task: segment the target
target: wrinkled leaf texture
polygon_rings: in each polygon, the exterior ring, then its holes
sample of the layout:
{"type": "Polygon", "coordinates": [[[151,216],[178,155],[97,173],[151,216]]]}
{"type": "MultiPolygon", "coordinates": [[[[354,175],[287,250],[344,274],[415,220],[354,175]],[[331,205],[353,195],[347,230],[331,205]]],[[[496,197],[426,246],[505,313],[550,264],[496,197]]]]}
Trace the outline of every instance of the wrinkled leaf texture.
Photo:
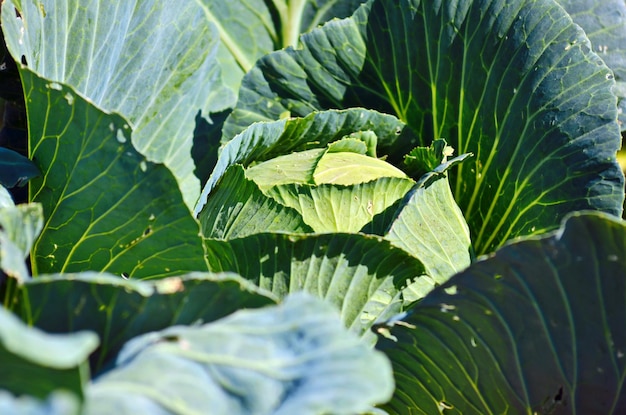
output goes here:
{"type": "MultiPolygon", "coordinates": [[[[3,2],[2,25],[8,49],[16,62],[26,62],[30,70],[45,79],[70,86],[101,109],[122,115],[129,121],[134,132],[132,139],[136,148],[152,162],[163,163],[173,172],[187,205],[192,208],[200,192],[200,182],[194,175],[194,166],[191,156],[196,116],[223,109],[233,103],[233,96],[223,85],[216,56],[219,39],[217,31],[206,18],[204,11],[195,0],[180,4],[151,0],[112,2],[104,0],[21,0],[3,2]]],[[[27,108],[29,125],[42,122],[48,112],[42,109],[27,108]]],[[[23,75],[25,66],[18,64],[25,92],[32,89],[31,78],[23,75]]]]}
{"type": "Polygon", "coordinates": [[[459,154],[471,152],[476,155],[450,174],[453,193],[466,218],[473,236],[473,246],[478,254],[491,251],[513,237],[544,232],[557,227],[564,215],[574,210],[591,209],[621,215],[625,179],[615,160],[620,138],[612,72],[593,51],[584,33],[554,0],[528,1],[483,0],[435,2],[411,0],[373,1],[362,7],[351,18],[333,21],[301,37],[302,47],[273,53],[262,58],[244,78],[237,105],[224,126],[225,139],[231,138],[255,121],[275,120],[287,111],[293,116],[303,116],[322,109],[364,107],[396,115],[415,131],[424,147],[437,138],[445,138],[459,154]]]}
{"type": "Polygon", "coordinates": [[[81,330],[88,330],[97,334],[101,340],[99,348],[90,355],[91,366],[94,374],[98,374],[106,364],[110,364],[125,343],[136,336],[152,331],[162,330],[172,325],[189,325],[214,321],[242,308],[256,308],[275,303],[273,296],[234,274],[218,274],[194,273],[150,281],[124,280],[121,276],[84,272],[79,274],[47,275],[30,280],[21,286],[14,309],[23,320],[49,333],[66,333],[81,330]]]}
{"type": "Polygon", "coordinates": [[[346,331],[332,306],[316,298],[301,293],[289,297],[281,305],[255,310],[242,310],[223,319],[203,326],[177,326],[135,338],[123,348],[115,368],[95,381],[88,391],[85,413],[89,415],[117,413],[121,415],[157,413],[186,414],[192,413],[233,414],[315,415],[325,413],[362,413],[376,404],[387,401],[393,392],[393,379],[390,364],[383,354],[370,348],[356,336],[346,331]]]}
{"type": "Polygon", "coordinates": [[[619,120],[623,132],[626,128],[626,4],[620,0],[606,0],[602,1],[590,0],[557,0],[565,9],[576,23],[584,29],[591,42],[593,50],[601,57],[613,72],[616,80],[614,91],[619,99],[619,120]]]}
{"type": "Polygon", "coordinates": [[[415,328],[399,327],[392,330],[399,342],[382,339],[379,345],[393,361],[397,385],[396,394],[387,409],[399,414],[433,414],[445,407],[450,414],[527,413],[580,414],[620,414],[626,412],[626,330],[626,223],[606,214],[576,213],[566,219],[561,229],[544,237],[536,237],[505,246],[452,278],[413,307],[405,321],[415,328]]]}
{"type": "Polygon", "coordinates": [[[135,149],[131,142],[131,128],[121,116],[104,112],[67,86],[45,80],[24,67],[22,74],[30,88],[26,90],[30,126],[29,130],[32,156],[45,173],[43,177],[34,179],[31,183],[32,199],[42,204],[45,219],[43,230],[32,250],[33,274],[77,272],[89,270],[119,274],[124,273],[136,278],[155,278],[195,271],[207,271],[199,226],[184,203],[174,176],[164,165],[150,162],[135,149]],[[34,114],[47,114],[43,119],[37,119],[34,114]]]}

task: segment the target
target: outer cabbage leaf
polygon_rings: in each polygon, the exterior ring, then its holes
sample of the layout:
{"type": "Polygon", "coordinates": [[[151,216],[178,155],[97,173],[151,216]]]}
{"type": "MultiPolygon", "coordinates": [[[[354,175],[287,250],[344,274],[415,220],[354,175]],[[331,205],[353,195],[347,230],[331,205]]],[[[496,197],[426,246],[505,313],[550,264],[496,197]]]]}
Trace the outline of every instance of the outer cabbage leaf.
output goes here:
{"type": "Polygon", "coordinates": [[[364,334],[377,318],[386,318],[401,310],[405,304],[402,290],[410,286],[410,295],[423,297],[435,286],[435,282],[425,274],[422,262],[378,236],[358,234],[332,233],[300,235],[281,233],[262,233],[230,240],[206,240],[210,269],[215,272],[226,271],[236,272],[257,285],[272,292],[281,299],[291,293],[303,290],[328,301],[341,311],[341,317],[346,327],[359,334],[364,334]]]}
{"type": "Polygon", "coordinates": [[[557,0],[566,10],[575,22],[584,29],[591,42],[593,50],[600,56],[614,73],[616,82],[614,90],[619,99],[619,119],[622,131],[626,130],[626,4],[620,0],[606,0],[602,1],[590,0],[557,0]]]}
{"type": "Polygon", "coordinates": [[[428,275],[440,284],[446,281],[453,275],[470,265],[472,257],[471,241],[469,229],[461,211],[455,202],[446,176],[442,176],[427,185],[416,185],[401,204],[384,236],[388,240],[394,245],[403,249],[421,260],[424,265],[428,275]]]}
{"type": "MultiPolygon", "coordinates": [[[[121,114],[131,123],[134,131],[133,142],[138,150],[152,162],[163,163],[172,170],[180,186],[187,205],[191,208],[199,196],[200,182],[195,176],[191,154],[195,117],[233,104],[232,94],[222,86],[216,55],[219,37],[217,32],[207,19],[200,5],[195,0],[177,4],[155,0],[112,2],[105,0],[13,0],[3,2],[2,25],[8,49],[17,62],[26,62],[30,70],[51,81],[69,85],[100,108],[121,114]]],[[[29,114],[29,123],[41,122],[46,113],[33,112],[31,107],[29,114]]],[[[32,89],[31,78],[23,74],[25,66],[19,65],[25,91],[32,89]]]]}
{"type": "Polygon", "coordinates": [[[0,391],[0,413],[15,415],[78,415],[80,407],[79,400],[73,395],[65,391],[58,391],[51,394],[44,400],[39,400],[27,395],[16,397],[5,391],[0,391]]]}
{"type": "Polygon", "coordinates": [[[624,177],[614,157],[620,142],[613,74],[593,50],[584,33],[554,0],[486,0],[435,2],[412,0],[378,0],[358,9],[352,18],[333,21],[301,37],[302,47],[276,52],[261,58],[243,80],[237,105],[224,126],[224,135],[231,138],[255,121],[277,120],[285,112],[301,117],[319,110],[364,107],[396,115],[417,133],[423,147],[442,137],[461,154],[472,152],[476,155],[450,174],[452,190],[473,234],[473,244],[477,254],[488,252],[517,236],[539,233],[558,227],[561,217],[574,210],[591,209],[621,215],[624,192],[624,177]]]}
{"type": "Polygon", "coordinates": [[[43,214],[41,205],[33,203],[31,204],[22,204],[15,206],[9,196],[9,200],[5,207],[0,205],[0,270],[5,274],[14,278],[20,283],[24,281],[30,277],[25,261],[43,226],[43,214]]]}
{"type": "Polygon", "coordinates": [[[0,185],[0,208],[11,207],[15,206],[15,204],[10,193],[4,186],[0,185]]]}
{"type": "Polygon", "coordinates": [[[192,327],[177,326],[136,338],[126,344],[117,361],[116,367],[95,381],[88,391],[85,414],[186,414],[190,413],[237,414],[313,415],[324,413],[350,414],[363,412],[389,399],[393,390],[393,379],[389,363],[383,354],[370,348],[342,326],[335,310],[322,300],[301,294],[288,297],[282,305],[262,309],[241,311],[211,324],[192,327]]]}
{"type": "Polygon", "coordinates": [[[170,326],[209,322],[223,317],[241,308],[255,308],[275,303],[275,299],[270,293],[260,289],[237,275],[195,273],[151,281],[124,280],[121,276],[84,272],[86,273],[41,276],[21,286],[14,308],[26,322],[48,332],[55,333],[66,333],[81,330],[87,330],[97,333],[101,339],[100,347],[90,355],[91,366],[94,373],[98,373],[106,364],[111,362],[125,342],[136,336],[155,330],[161,330],[170,326]]]}
{"type": "Polygon", "coordinates": [[[44,228],[32,251],[33,274],[93,270],[118,274],[126,273],[133,277],[159,277],[193,271],[207,271],[199,226],[185,205],[174,176],[165,166],[149,162],[136,151],[131,141],[131,129],[123,118],[118,115],[103,112],[69,87],[42,79],[28,69],[22,69],[22,75],[29,86],[26,101],[30,124],[29,130],[32,156],[45,175],[30,182],[32,199],[42,205],[45,219],[44,228]],[[36,114],[46,117],[38,120],[36,114]]]}
{"type": "Polygon", "coordinates": [[[28,327],[17,318],[5,309],[0,307],[0,368],[0,389],[8,391],[16,395],[25,394],[40,399],[44,399],[52,392],[57,389],[64,389],[82,397],[83,387],[89,377],[89,370],[87,361],[89,354],[98,346],[98,337],[93,333],[84,331],[75,333],[54,335],[46,333],[36,328],[28,327]]]}
{"type": "Polygon", "coordinates": [[[8,238],[16,244],[20,251],[19,257],[23,260],[27,258],[31,249],[43,227],[43,213],[41,205],[34,203],[29,204],[22,204],[15,206],[0,207],[0,232],[6,234],[8,238]]]}
{"type": "Polygon", "coordinates": [[[623,327],[626,316],[626,224],[608,215],[578,213],[567,218],[560,230],[544,237],[532,237],[506,246],[455,276],[421,300],[392,332],[398,342],[382,339],[380,345],[392,360],[397,384],[396,393],[388,408],[391,412],[425,414],[444,412],[452,414],[525,413],[549,413],[620,414],[626,412],[626,332],[623,327]]]}
{"type": "Polygon", "coordinates": [[[299,34],[310,30],[330,19],[348,17],[364,0],[300,0],[296,1],[274,0],[270,2],[262,0],[231,0],[227,2],[220,0],[199,0],[205,11],[207,18],[217,29],[220,39],[218,54],[223,80],[233,91],[237,91],[244,74],[253,67],[256,60],[274,50],[297,44],[299,34]]]}

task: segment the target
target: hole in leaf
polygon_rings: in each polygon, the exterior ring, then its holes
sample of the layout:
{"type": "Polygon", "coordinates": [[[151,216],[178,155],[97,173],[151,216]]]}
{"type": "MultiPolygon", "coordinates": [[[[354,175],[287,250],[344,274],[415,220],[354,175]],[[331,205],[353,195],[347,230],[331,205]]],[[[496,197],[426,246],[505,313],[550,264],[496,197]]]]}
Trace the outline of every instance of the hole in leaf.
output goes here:
{"type": "Polygon", "coordinates": [[[540,408],[535,413],[547,414],[551,414],[555,411],[558,406],[562,406],[566,405],[564,393],[563,386],[559,386],[557,392],[552,396],[547,397],[543,402],[540,408]]]}
{"type": "Polygon", "coordinates": [[[563,387],[561,386],[558,391],[556,395],[554,397],[554,402],[557,403],[561,402],[563,399],[563,387]]]}

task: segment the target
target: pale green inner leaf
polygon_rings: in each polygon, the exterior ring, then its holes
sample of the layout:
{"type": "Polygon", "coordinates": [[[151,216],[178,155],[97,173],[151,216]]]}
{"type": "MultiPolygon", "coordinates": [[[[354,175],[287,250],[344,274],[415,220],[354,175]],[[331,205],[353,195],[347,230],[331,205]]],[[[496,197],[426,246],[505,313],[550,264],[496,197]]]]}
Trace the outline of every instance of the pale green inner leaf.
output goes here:
{"type": "Polygon", "coordinates": [[[367,182],[383,177],[388,177],[407,178],[406,174],[392,165],[382,160],[359,154],[350,152],[332,153],[328,152],[319,162],[313,176],[316,184],[327,184],[350,185],[367,182]]]}

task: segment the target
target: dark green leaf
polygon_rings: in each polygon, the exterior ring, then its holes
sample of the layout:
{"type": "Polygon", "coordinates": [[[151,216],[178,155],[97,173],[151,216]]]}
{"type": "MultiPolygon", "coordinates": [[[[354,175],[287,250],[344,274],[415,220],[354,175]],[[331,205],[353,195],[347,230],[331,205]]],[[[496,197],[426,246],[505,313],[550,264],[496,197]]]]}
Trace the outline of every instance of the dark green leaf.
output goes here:
{"type": "Polygon", "coordinates": [[[57,389],[66,389],[82,397],[83,386],[89,375],[87,360],[88,356],[98,346],[98,338],[94,333],[86,332],[78,332],[60,335],[48,334],[36,328],[28,327],[4,308],[0,307],[0,376],[0,389],[6,390],[14,394],[25,394],[41,399],[46,398],[49,393],[57,389]]]}
{"type": "Polygon", "coordinates": [[[619,116],[622,131],[626,130],[626,3],[622,0],[557,0],[571,16],[575,23],[579,24],[585,31],[591,42],[592,48],[604,61],[613,72],[615,76],[616,84],[614,90],[619,99],[618,105],[620,109],[619,116]]]}
{"type": "Polygon", "coordinates": [[[29,159],[14,151],[0,146],[0,185],[10,188],[17,186],[23,186],[31,179],[40,175],[41,174],[38,168],[29,159]]]}
{"type": "MultiPolygon", "coordinates": [[[[334,18],[344,18],[349,16],[362,4],[368,0],[309,0],[304,2],[302,22],[302,32],[307,32],[328,21],[334,18]]],[[[296,4],[299,2],[291,2],[296,4]]]]}
{"type": "Polygon", "coordinates": [[[43,276],[28,282],[21,287],[22,292],[16,307],[24,320],[48,332],[61,333],[73,332],[77,330],[89,330],[98,333],[102,339],[100,348],[91,356],[93,371],[101,370],[103,364],[112,359],[126,341],[138,335],[155,330],[160,330],[175,324],[189,324],[212,321],[227,315],[241,308],[254,308],[274,303],[272,296],[234,274],[209,274],[197,273],[152,281],[123,280],[123,277],[90,273],[43,276]]]}
{"type": "Polygon", "coordinates": [[[125,272],[134,277],[155,277],[179,274],[183,272],[207,270],[198,226],[184,203],[174,177],[165,166],[151,163],[135,150],[130,139],[131,131],[124,119],[117,115],[105,113],[64,85],[49,82],[24,68],[22,72],[26,84],[31,86],[27,94],[27,107],[30,114],[49,114],[48,118],[32,123],[29,132],[33,158],[44,172],[44,177],[31,180],[33,199],[43,205],[45,222],[43,231],[33,250],[34,263],[33,273],[74,272],[86,270],[106,271],[118,274],[125,272]]]}
{"type": "Polygon", "coordinates": [[[450,147],[449,147],[444,139],[435,139],[429,147],[416,147],[404,157],[404,166],[410,176],[417,178],[431,171],[441,164],[454,150],[450,147]]]}
{"type": "Polygon", "coordinates": [[[543,238],[533,238],[508,245],[454,277],[430,294],[414,307],[401,325],[391,331],[399,341],[383,340],[381,346],[393,361],[397,385],[395,397],[389,405],[391,411],[398,414],[437,413],[446,407],[449,414],[542,413],[621,414],[626,412],[626,330],[626,223],[604,214],[576,214],[568,218],[559,231],[543,238]]]}
{"type": "Polygon", "coordinates": [[[465,153],[442,163],[436,166],[433,170],[426,173],[418,179],[417,185],[425,187],[428,186],[440,178],[444,177],[446,172],[452,167],[456,165],[461,163],[474,155],[471,153],[465,153]]]}
{"type": "Polygon", "coordinates": [[[224,127],[224,134],[230,138],[255,121],[276,120],[286,111],[293,116],[304,116],[318,110],[364,107],[396,115],[416,132],[422,141],[409,147],[426,146],[436,139],[445,138],[459,154],[472,153],[476,155],[450,175],[453,193],[471,228],[477,253],[489,252],[513,237],[543,232],[557,227],[562,217],[573,210],[592,209],[621,215],[624,192],[624,177],[615,160],[620,141],[612,72],[591,49],[588,39],[558,4],[551,0],[500,0],[489,2],[480,0],[436,2],[411,0],[377,0],[358,10],[352,18],[331,21],[322,28],[301,36],[302,47],[276,52],[262,58],[243,80],[238,103],[224,127]]]}
{"type": "Polygon", "coordinates": [[[411,284],[411,295],[417,292],[424,296],[433,288],[434,282],[424,274],[424,268],[420,261],[380,237],[369,235],[340,233],[303,235],[262,233],[227,241],[206,240],[211,271],[229,271],[236,272],[261,287],[271,291],[281,299],[289,293],[304,290],[319,297],[324,298],[340,310],[344,324],[360,334],[369,328],[375,319],[390,315],[401,310],[403,303],[400,290],[411,284]]]}
{"type": "Polygon", "coordinates": [[[333,308],[321,300],[301,294],[287,298],[283,304],[263,309],[240,311],[219,321],[199,327],[173,327],[133,339],[121,352],[115,368],[95,381],[88,391],[85,414],[115,414],[123,415],[156,413],[180,414],[203,413],[215,415],[238,414],[315,415],[325,413],[362,413],[374,405],[388,400],[393,390],[393,380],[389,363],[383,354],[371,349],[358,338],[345,330],[333,308]]]}

